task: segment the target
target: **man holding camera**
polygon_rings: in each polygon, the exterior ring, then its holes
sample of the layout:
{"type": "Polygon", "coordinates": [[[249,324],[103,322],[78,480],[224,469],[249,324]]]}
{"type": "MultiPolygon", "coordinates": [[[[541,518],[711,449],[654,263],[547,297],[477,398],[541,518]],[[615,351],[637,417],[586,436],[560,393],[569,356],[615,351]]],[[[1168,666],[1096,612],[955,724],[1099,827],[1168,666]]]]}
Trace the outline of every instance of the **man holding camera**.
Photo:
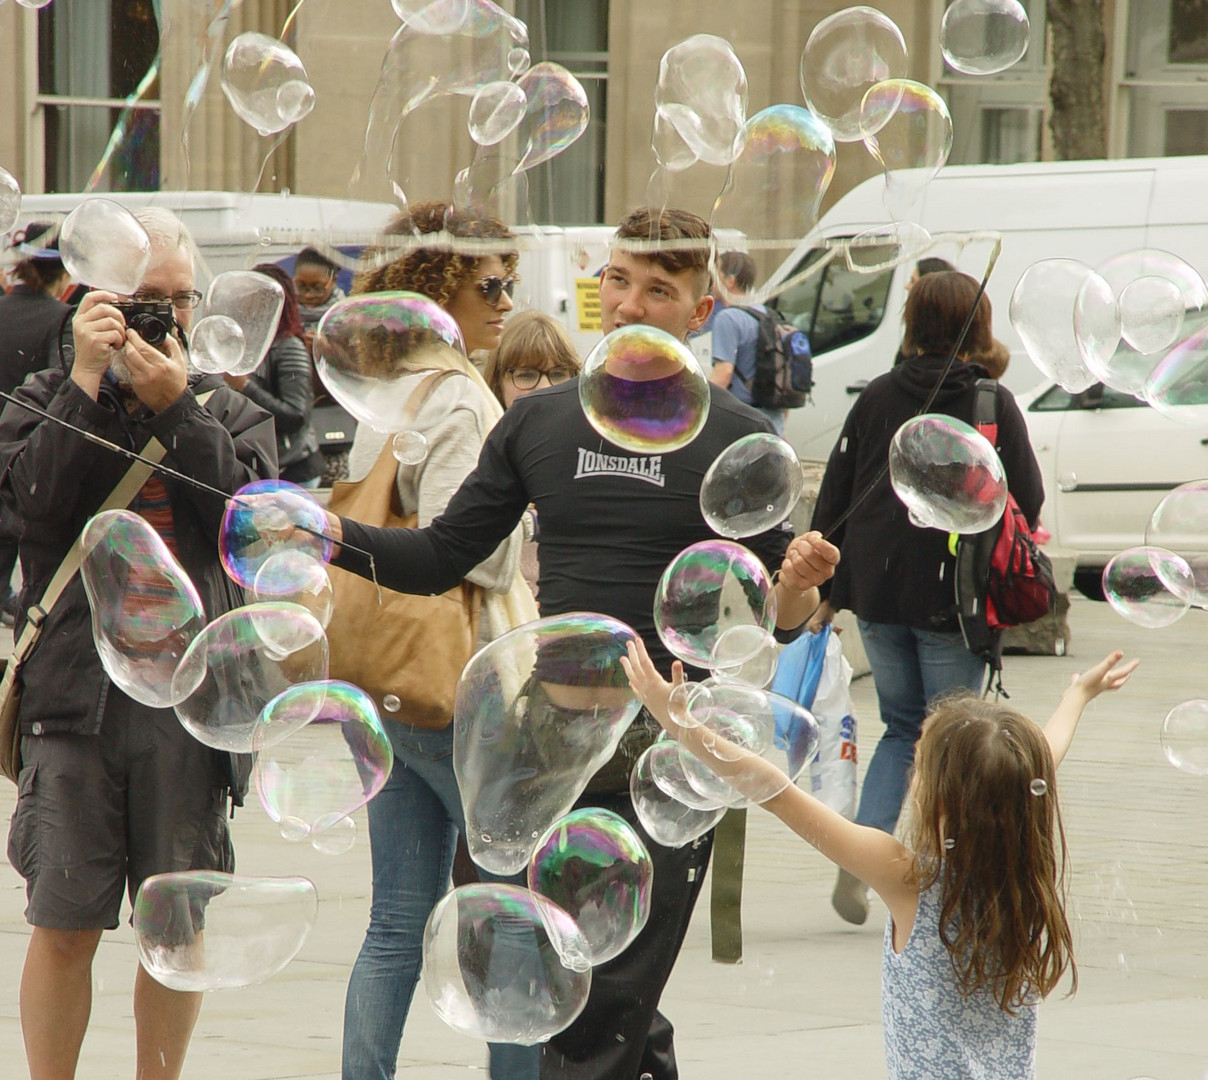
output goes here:
{"type": "MultiPolygon", "coordinates": [[[[85,438],[84,432],[147,455],[161,443],[169,467],[225,493],[277,472],[272,417],[214,376],[189,378],[183,348],[199,294],[194,291],[191,242],[179,220],[160,208],[137,213],[152,240],[152,263],[134,300],[99,291],[86,295],[73,322],[74,356],[26,381],[16,394],[70,425],[55,423],[10,402],[0,417],[0,497],[25,523],[19,549],[26,580],[19,602],[16,635],[30,618],[44,618],[41,635],[21,670],[22,770],[8,845],[9,859],[26,880],[31,935],[20,991],[22,1028],[31,1076],[43,1080],[73,1077],[91,1009],[91,964],[103,930],[117,928],[124,890],[133,902],[144,878],[161,872],[234,869],[226,817],[229,803],[240,804],[247,785],[248,760],[205,747],[185,731],[171,709],[155,709],[129,698],[106,677],[92,638],[88,599],[77,573],[44,617],[39,601],[85,525],[126,477],[134,496],[119,503],[148,520],[191,578],[211,620],[243,601],[218,562],[218,538],[225,499],[146,468],[129,478],[132,461],[85,438]]],[[[139,1078],[169,1080],[179,1076],[202,996],[166,989],[139,967],[133,988],[139,1078]]]]}

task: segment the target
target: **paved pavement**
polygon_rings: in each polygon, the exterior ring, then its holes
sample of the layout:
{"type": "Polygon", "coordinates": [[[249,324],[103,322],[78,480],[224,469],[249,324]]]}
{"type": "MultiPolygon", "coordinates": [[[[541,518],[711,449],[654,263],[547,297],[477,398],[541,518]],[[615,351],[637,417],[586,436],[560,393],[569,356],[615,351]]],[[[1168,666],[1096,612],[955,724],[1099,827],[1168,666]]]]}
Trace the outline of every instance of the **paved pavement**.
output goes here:
{"type": "MultiPolygon", "coordinates": [[[[1062,772],[1062,798],[1071,857],[1073,914],[1081,980],[1076,997],[1053,996],[1042,1008],[1039,1049],[1041,1078],[1203,1080],[1208,1076],[1208,779],[1181,774],[1164,761],[1157,736],[1162,717],[1178,701],[1208,694],[1208,614],[1196,611],[1169,629],[1143,632],[1119,620],[1106,606],[1075,599],[1070,618],[1073,635],[1066,657],[1008,657],[1005,681],[1013,704],[1034,717],[1045,718],[1070,674],[1118,645],[1144,661],[1126,690],[1094,703],[1062,772]]],[[[871,1080],[884,1075],[880,1037],[879,968],[884,912],[878,902],[866,927],[843,924],[829,907],[832,867],[769,816],[752,812],[746,877],[744,963],[715,966],[708,957],[708,912],[702,904],[663,1003],[674,1024],[684,1080],[793,1076],[871,1080]]],[[[251,874],[304,873],[316,882],[321,899],[318,923],[299,959],[276,978],[258,987],[209,995],[184,1073],[190,1079],[273,1080],[338,1077],[343,990],[366,921],[369,875],[364,829],[351,852],[329,858],[282,841],[257,805],[248,807],[234,822],[241,871],[251,874]]],[[[136,961],[129,928],[106,935],[95,966],[93,1019],[79,1071],[82,1080],[128,1079],[134,1073],[130,991],[136,961]]],[[[405,1080],[484,1075],[484,1049],[438,1021],[420,988],[406,1034],[398,1074],[405,1080]]],[[[27,937],[20,880],[6,865],[0,877],[0,1077],[24,1076],[16,986],[27,937]]],[[[866,762],[880,730],[870,679],[854,683],[862,759],[866,762]]],[[[2,785],[0,813],[10,814],[14,789],[2,785]]]]}

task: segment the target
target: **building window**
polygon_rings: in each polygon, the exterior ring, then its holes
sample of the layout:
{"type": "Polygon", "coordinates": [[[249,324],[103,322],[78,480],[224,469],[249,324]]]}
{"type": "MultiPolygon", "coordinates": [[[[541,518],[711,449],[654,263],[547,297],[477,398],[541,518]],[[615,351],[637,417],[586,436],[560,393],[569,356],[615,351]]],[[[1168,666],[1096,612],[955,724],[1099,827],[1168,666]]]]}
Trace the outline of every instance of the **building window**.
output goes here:
{"type": "Polygon", "coordinates": [[[608,49],[609,0],[518,0],[515,13],[528,24],[533,63],[547,60],[565,66],[583,85],[592,111],[588,127],[574,144],[546,163],[528,171],[529,202],[533,220],[545,224],[572,225],[604,222],[605,163],[607,120],[608,49]]]}
{"type": "Polygon", "coordinates": [[[108,166],[93,185],[96,191],[159,189],[160,112],[158,79],[148,87],[138,107],[126,113],[126,98],[135,92],[155,62],[160,48],[154,0],[90,0],[86,3],[54,4],[38,13],[38,92],[35,103],[43,125],[45,156],[45,191],[83,191],[108,152],[108,166]],[[112,136],[124,119],[121,132],[112,136]]]}
{"type": "Polygon", "coordinates": [[[1127,113],[1128,153],[1133,156],[1170,156],[1208,153],[1208,0],[1133,0],[1128,11],[1128,56],[1123,87],[1127,113]]]}

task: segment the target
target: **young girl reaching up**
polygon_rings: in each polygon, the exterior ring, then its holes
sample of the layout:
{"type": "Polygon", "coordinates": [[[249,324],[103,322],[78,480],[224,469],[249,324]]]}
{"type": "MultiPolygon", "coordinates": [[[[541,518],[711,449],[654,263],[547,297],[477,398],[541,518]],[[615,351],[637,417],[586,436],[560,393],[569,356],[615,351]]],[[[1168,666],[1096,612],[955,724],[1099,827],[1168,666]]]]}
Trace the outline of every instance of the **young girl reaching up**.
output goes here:
{"type": "MultiPolygon", "coordinates": [[[[1036,1006],[1074,966],[1071,934],[1064,910],[1064,834],[1057,799],[1056,770],[1070,745],[1083,710],[1098,694],[1121,687],[1138,664],[1117,651],[1072,681],[1043,731],[1017,711],[972,697],[947,699],[926,720],[915,752],[909,845],[878,829],[854,824],[791,783],[763,805],[824,855],[872,887],[889,909],[883,956],[883,1024],[886,1062],[891,1080],[919,1078],[1026,1080],[1035,1076],[1036,1006]]],[[[622,661],[636,694],[669,733],[739,791],[767,790],[777,767],[697,727],[682,728],[669,716],[669,693],[685,677],[678,661],[669,684],[654,667],[639,638],[622,661]]]]}

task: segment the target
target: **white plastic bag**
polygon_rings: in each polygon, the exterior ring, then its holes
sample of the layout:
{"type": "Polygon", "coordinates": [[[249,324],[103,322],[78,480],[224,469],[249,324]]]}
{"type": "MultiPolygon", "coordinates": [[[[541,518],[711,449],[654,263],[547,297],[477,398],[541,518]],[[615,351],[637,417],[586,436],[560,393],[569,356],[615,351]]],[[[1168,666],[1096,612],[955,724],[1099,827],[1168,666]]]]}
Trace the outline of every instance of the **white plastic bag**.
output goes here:
{"type": "Polygon", "coordinates": [[[832,632],[826,644],[826,655],[811,709],[820,726],[820,740],[818,754],[810,766],[810,790],[819,800],[849,819],[854,818],[857,795],[857,725],[850,692],[852,668],[843,655],[839,635],[832,632]]]}

